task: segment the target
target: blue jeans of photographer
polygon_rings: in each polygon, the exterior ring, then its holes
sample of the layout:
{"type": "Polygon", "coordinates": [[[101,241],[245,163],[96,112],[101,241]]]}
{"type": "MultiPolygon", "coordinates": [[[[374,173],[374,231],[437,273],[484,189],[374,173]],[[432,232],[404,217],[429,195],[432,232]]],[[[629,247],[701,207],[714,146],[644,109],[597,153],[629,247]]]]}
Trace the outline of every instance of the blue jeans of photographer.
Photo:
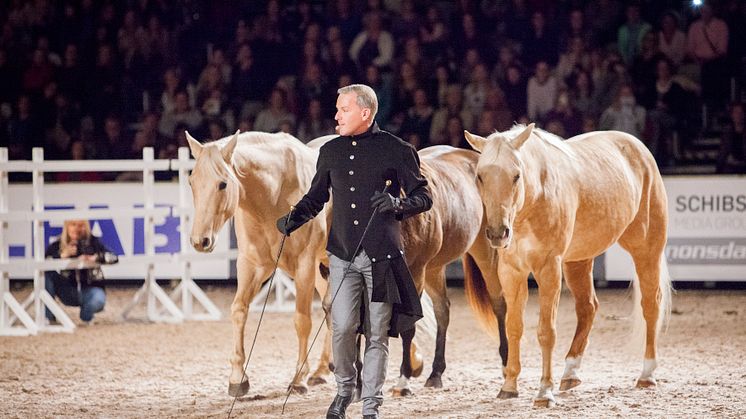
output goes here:
{"type": "MultiPolygon", "coordinates": [[[[45,272],[45,287],[47,292],[53,297],[58,297],[62,303],[68,306],[73,306],[80,307],[80,320],[87,322],[92,321],[94,314],[103,310],[106,300],[106,295],[103,287],[91,286],[79,286],[75,283],[66,283],[63,281],[54,281],[52,272],[45,272]]],[[[53,314],[50,310],[46,309],[46,316],[50,321],[55,319],[53,314]]]]}

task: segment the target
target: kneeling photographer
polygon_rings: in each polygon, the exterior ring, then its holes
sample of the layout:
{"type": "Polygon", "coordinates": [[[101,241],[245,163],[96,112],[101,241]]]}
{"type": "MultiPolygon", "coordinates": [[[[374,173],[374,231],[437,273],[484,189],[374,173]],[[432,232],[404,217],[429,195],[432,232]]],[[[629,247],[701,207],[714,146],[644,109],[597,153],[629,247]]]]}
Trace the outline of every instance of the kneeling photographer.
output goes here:
{"type": "MultiPolygon", "coordinates": [[[[72,269],[45,272],[45,287],[52,297],[57,297],[64,305],[80,307],[80,318],[83,325],[89,325],[93,319],[94,314],[103,310],[106,300],[106,296],[103,284],[103,274],[99,265],[116,263],[118,259],[116,255],[108,250],[98,238],[92,235],[88,221],[84,220],[68,220],[64,222],[62,233],[59,240],[49,245],[46,251],[46,258],[78,259],[90,268],[72,269]]],[[[47,308],[46,316],[50,323],[57,322],[53,314],[47,308]]]]}

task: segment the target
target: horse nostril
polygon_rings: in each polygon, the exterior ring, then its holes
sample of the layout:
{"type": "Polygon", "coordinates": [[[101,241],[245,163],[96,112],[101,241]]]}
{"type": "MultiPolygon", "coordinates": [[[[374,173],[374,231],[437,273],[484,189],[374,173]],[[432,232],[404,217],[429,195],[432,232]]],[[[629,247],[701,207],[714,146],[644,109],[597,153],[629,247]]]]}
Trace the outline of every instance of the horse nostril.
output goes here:
{"type": "Polygon", "coordinates": [[[505,228],[504,233],[502,238],[505,239],[509,238],[510,232],[510,228],[505,228]]]}
{"type": "Polygon", "coordinates": [[[203,237],[202,244],[201,242],[203,248],[208,248],[210,244],[210,239],[206,237],[204,239],[203,237]]]}

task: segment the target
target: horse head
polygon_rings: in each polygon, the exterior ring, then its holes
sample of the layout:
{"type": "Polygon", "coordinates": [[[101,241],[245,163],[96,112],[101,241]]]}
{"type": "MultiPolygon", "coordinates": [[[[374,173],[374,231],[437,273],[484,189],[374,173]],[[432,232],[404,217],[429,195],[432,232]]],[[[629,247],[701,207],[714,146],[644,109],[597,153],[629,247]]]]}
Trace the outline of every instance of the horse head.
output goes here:
{"type": "Polygon", "coordinates": [[[220,148],[222,142],[218,142],[202,145],[187,132],[186,135],[192,154],[196,160],[196,164],[189,177],[189,181],[192,191],[195,210],[190,238],[192,246],[199,252],[211,252],[215,246],[217,234],[228,219],[233,216],[239,198],[239,184],[231,165],[232,155],[238,141],[239,132],[238,130],[226,144],[220,148]]]}
{"type": "Polygon", "coordinates": [[[513,224],[517,212],[522,207],[525,194],[525,186],[522,180],[524,168],[520,155],[520,149],[531,135],[535,124],[531,124],[513,138],[509,138],[502,134],[496,132],[485,138],[465,131],[465,138],[475,150],[481,153],[477,167],[477,186],[484,206],[487,223],[486,234],[492,248],[506,248],[510,245],[513,234],[513,224]]]}

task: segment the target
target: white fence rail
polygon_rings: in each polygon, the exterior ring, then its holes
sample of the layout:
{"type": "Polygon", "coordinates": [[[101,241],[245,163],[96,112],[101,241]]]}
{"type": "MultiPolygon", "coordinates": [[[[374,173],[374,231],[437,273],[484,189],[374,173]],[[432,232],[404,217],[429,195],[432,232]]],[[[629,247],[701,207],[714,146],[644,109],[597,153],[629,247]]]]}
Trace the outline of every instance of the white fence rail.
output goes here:
{"type": "MultiPolygon", "coordinates": [[[[32,161],[9,161],[7,148],[0,148],[0,335],[32,335],[39,332],[74,331],[75,325],[45,288],[44,271],[90,267],[76,260],[45,259],[44,222],[77,219],[128,217],[142,217],[144,222],[144,254],[120,257],[118,265],[132,266],[144,268],[144,283],[121,314],[124,319],[129,318],[131,311],[145,299],[148,320],[158,322],[180,322],[186,320],[219,320],[223,314],[194,281],[192,274],[193,263],[208,260],[227,260],[236,258],[237,250],[202,254],[190,250],[189,235],[193,207],[188,182],[189,172],[194,165],[187,148],[179,148],[178,160],[155,160],[153,148],[144,148],[142,160],[66,161],[44,161],[43,148],[34,148],[32,161]],[[45,210],[44,172],[81,172],[85,171],[142,171],[142,208],[59,209],[45,210]],[[155,254],[155,218],[178,214],[179,220],[179,251],[172,254],[155,254]],[[31,172],[33,202],[30,210],[10,210],[9,176],[10,172],[31,172]],[[178,204],[170,208],[155,207],[155,171],[178,170],[178,204]],[[10,258],[7,237],[10,223],[32,223],[32,258],[10,258]],[[156,281],[155,268],[158,264],[180,265],[181,281],[168,295],[156,281]],[[20,304],[10,292],[11,272],[25,271],[29,277],[33,277],[33,292],[20,304]],[[48,325],[45,318],[45,308],[49,309],[62,324],[48,325]],[[195,301],[203,308],[195,310],[195,301]]],[[[293,282],[283,275],[276,282],[275,299],[269,310],[288,311],[295,305],[289,300],[294,294],[293,282]]],[[[262,299],[271,290],[265,289],[259,295],[262,299]]]]}

